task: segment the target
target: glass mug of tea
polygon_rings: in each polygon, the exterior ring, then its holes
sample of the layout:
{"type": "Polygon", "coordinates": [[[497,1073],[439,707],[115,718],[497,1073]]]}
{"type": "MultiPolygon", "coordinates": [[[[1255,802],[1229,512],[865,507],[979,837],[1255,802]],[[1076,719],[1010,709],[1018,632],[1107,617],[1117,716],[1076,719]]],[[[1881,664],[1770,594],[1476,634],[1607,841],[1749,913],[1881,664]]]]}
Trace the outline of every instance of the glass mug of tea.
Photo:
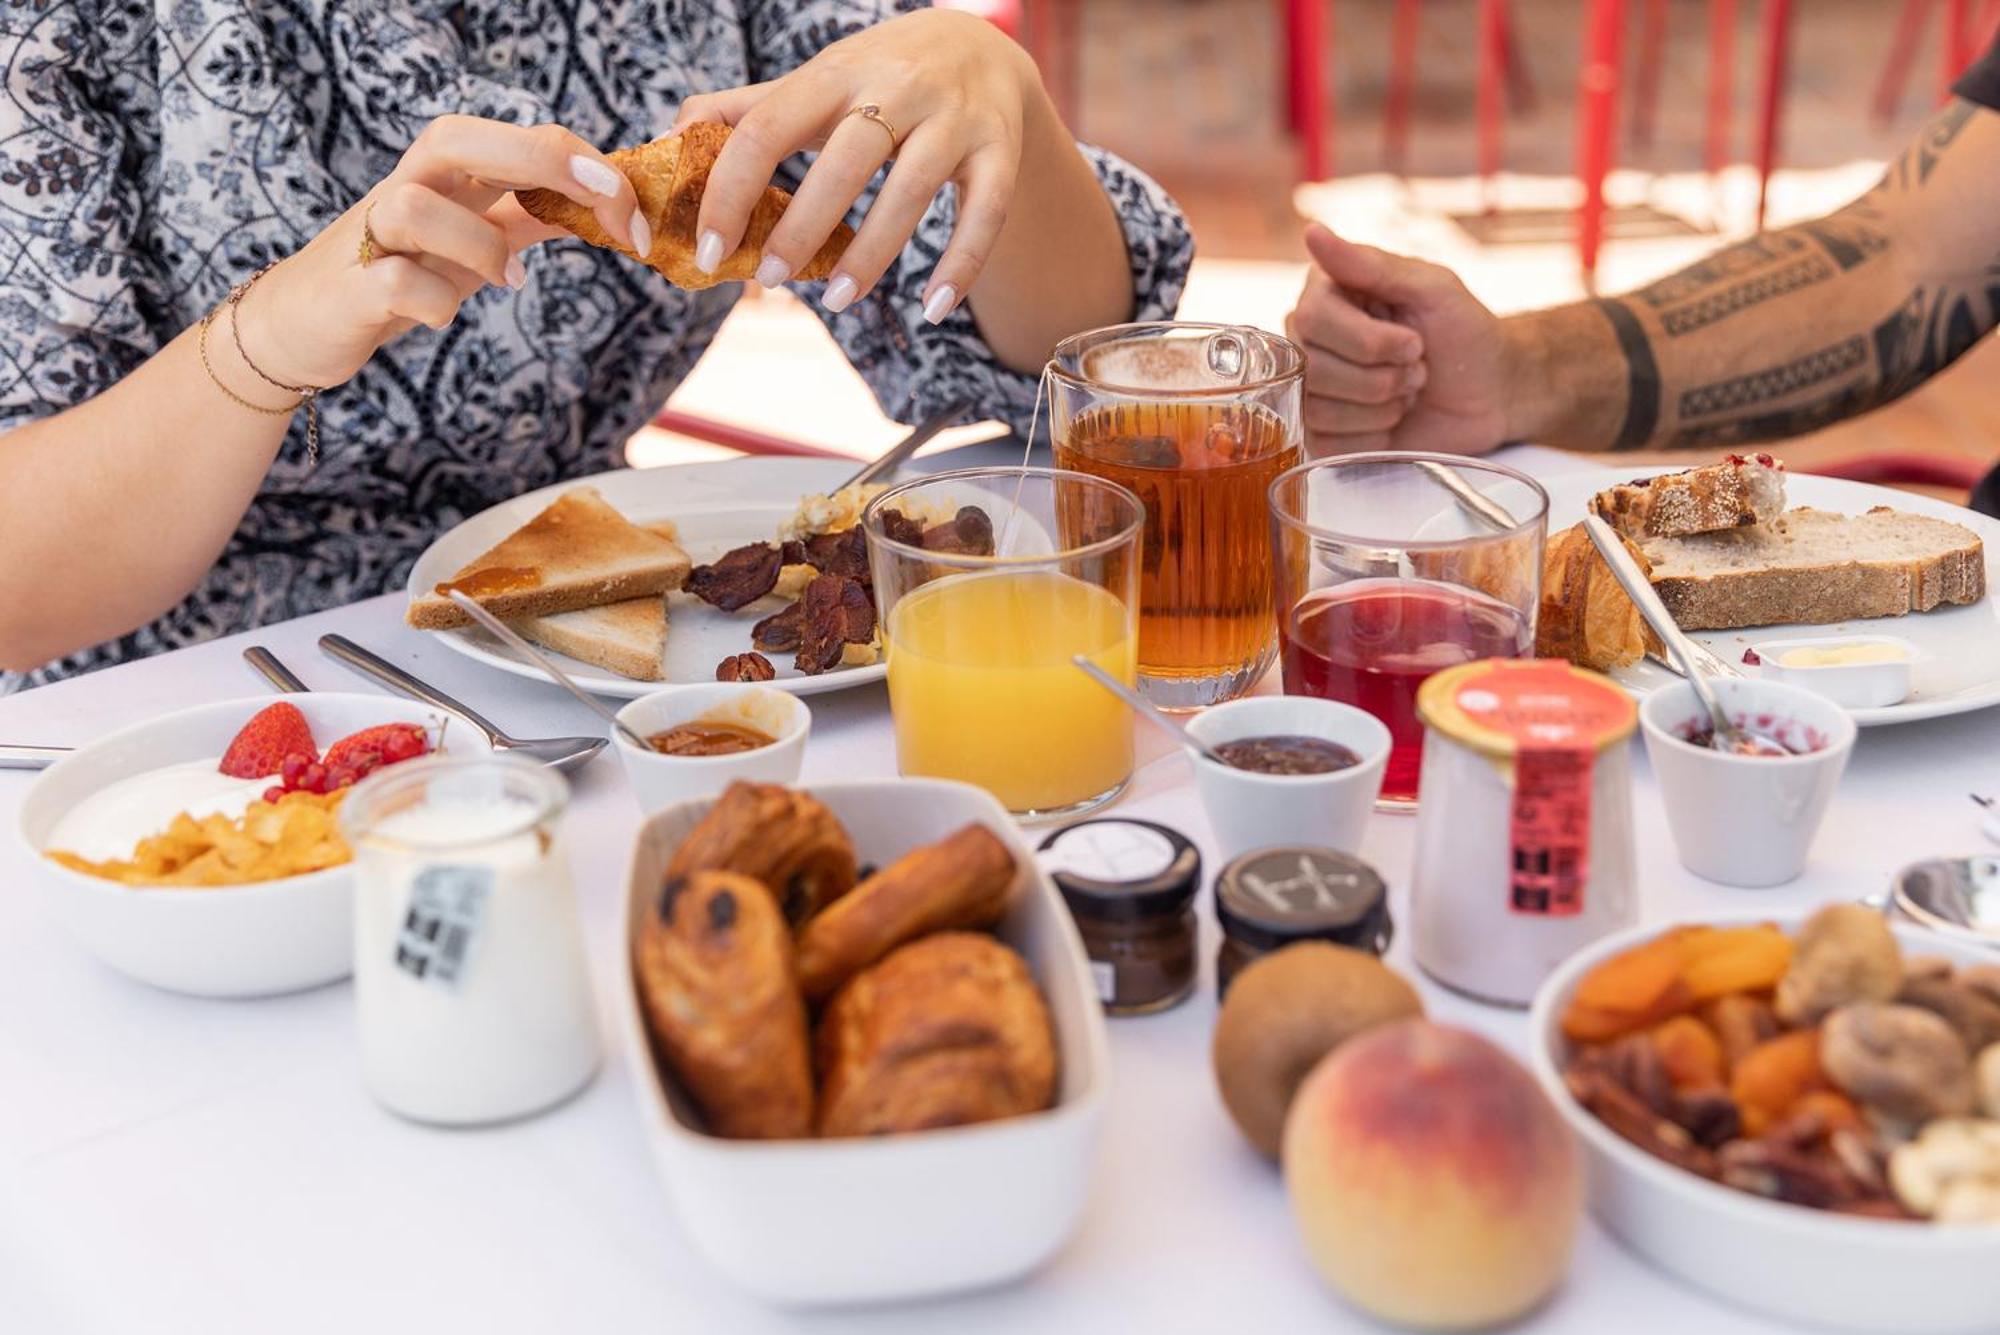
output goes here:
{"type": "Polygon", "coordinates": [[[1285,693],[1337,700],[1363,709],[1387,725],[1393,741],[1380,795],[1383,808],[1410,809],[1418,797],[1423,731],[1415,710],[1419,686],[1436,671],[1480,659],[1532,656],[1549,498],[1537,482],[1511,469],[1464,457],[1379,453],[1330,458],[1296,467],[1277,478],[1268,494],[1285,693]]]}
{"type": "Polygon", "coordinates": [[[1076,666],[1079,655],[1128,686],[1134,679],[1141,507],[1129,490],[1094,476],[1037,468],[975,468],[933,475],[894,486],[871,503],[863,517],[884,634],[888,693],[901,774],[954,779],[985,787],[1015,816],[1031,821],[1076,815],[1115,798],[1132,774],[1134,721],[1128,706],[1076,666]]]}
{"type": "Polygon", "coordinates": [[[1244,695],[1263,676],[1276,652],[1270,552],[1264,536],[1265,494],[1273,479],[1301,459],[1304,356],[1286,339],[1249,327],[1151,322],[1110,327],[1071,337],[1057,346],[1049,366],[1051,425],[1057,466],[1112,480],[1136,492],[1147,512],[1140,571],[1139,687],[1151,702],[1168,710],[1191,710],[1244,695]]]}

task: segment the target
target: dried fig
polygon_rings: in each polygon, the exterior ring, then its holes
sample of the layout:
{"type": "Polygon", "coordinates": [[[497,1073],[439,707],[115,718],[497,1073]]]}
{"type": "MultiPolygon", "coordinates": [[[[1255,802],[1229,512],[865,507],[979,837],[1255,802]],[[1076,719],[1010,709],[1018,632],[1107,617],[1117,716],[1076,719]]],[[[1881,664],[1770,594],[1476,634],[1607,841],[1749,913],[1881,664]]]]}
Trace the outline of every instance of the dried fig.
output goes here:
{"type": "Polygon", "coordinates": [[[1945,979],[1923,978],[1906,982],[1896,998],[1899,1003],[1916,1006],[1937,1014],[1952,1026],[1969,1053],[1978,1053],[1989,1045],[2000,1041],[2000,1002],[1973,989],[1945,979]]]}
{"type": "Polygon", "coordinates": [[[1774,1006],[1780,1019],[1797,1026],[1812,1025],[1834,1009],[1856,1002],[1885,1002],[1895,997],[1903,982],[1901,952],[1881,913],[1858,904],[1831,904],[1814,913],[1801,928],[1791,963],[1777,987],[1774,1006]]]}
{"type": "Polygon", "coordinates": [[[1821,1034],[1820,1059],[1830,1080],[1862,1105],[1889,1118],[1918,1124],[1940,1116],[1960,1116],[1972,1110],[1974,1095],[1969,1056],[1956,1033],[1940,1016],[1919,1007],[1864,1001],[1841,1008],[1828,1017],[1821,1034]]]}

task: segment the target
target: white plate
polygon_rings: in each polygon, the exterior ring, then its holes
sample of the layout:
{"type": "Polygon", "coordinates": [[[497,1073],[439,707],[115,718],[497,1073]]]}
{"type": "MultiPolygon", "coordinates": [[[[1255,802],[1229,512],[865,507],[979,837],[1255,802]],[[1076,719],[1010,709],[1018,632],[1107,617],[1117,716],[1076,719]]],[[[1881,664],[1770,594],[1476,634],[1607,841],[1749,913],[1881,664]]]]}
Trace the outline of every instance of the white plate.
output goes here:
{"type": "MultiPolygon", "coordinates": [[[[1752,642],[1780,642],[1849,634],[1892,634],[1913,643],[1919,653],[1911,696],[1897,705],[1849,710],[1858,726],[1899,723],[1962,713],[2000,704],[2000,609],[1993,596],[2000,591],[2000,521],[1939,500],[1865,483],[1788,472],[1786,487],[1786,508],[1803,506],[1854,515],[1882,505],[1955,523],[1974,531],[1984,542],[1988,596],[1975,604],[1892,618],[1862,619],[1839,623],[1696,632],[1690,636],[1736,666],[1752,642]]],[[[1549,528],[1553,534],[1583,520],[1590,498],[1613,481],[1603,471],[1557,477],[1543,483],[1550,497],[1549,528]]],[[[1647,660],[1611,674],[1640,696],[1676,679],[1660,664],[1647,660]]],[[[1614,480],[1677,471],[1663,467],[1637,469],[1614,480]]]]}
{"type": "MultiPolygon", "coordinates": [[[[779,525],[794,513],[802,496],[831,490],[853,474],[858,464],[847,460],[793,457],[757,457],[616,472],[550,485],[492,507],[444,533],[416,560],[407,587],[412,598],[444,581],[569,490],[582,485],[595,486],[608,503],[635,522],[676,521],[683,545],[696,564],[703,564],[742,544],[774,538],[779,525]]],[[[750,627],[785,606],[776,596],[763,599],[735,613],[724,612],[682,592],[670,595],[665,681],[652,682],[629,679],[557,654],[553,655],[576,682],[596,694],[634,699],[668,685],[715,682],[715,668],[724,657],[750,651],[750,627]]],[[[446,647],[514,675],[542,682],[545,675],[479,628],[433,632],[446,647]]],[[[887,669],[881,663],[811,676],[797,672],[784,655],[772,660],[778,676],[769,685],[803,695],[843,689],[881,680],[887,669]]]]}

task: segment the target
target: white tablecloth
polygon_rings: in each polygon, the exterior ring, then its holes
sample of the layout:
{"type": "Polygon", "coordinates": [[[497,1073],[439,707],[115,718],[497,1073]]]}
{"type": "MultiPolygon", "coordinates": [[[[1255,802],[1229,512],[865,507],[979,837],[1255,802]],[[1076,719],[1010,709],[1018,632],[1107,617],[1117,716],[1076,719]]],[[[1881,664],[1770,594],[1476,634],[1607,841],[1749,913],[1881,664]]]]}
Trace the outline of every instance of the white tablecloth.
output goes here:
{"type": "MultiPolygon", "coordinates": [[[[1048,1332],[1374,1329],[1319,1286],[1297,1245],[1278,1174],[1243,1145],[1219,1104],[1208,1068],[1213,986],[1163,1016],[1111,1021],[1114,1089],[1088,1212],[1079,1234],[1050,1266],[1020,1284],[951,1301],[844,1313],[777,1312],[738,1295],[691,1254],[649,1161],[628,1087],[636,1073],[618,1052],[584,1095],[541,1119],[493,1131],[449,1132],[416,1127],[373,1106],[357,1079],[348,986],[247,1003],[202,1001],[153,990],[100,967],[32,909],[12,819],[32,775],[0,770],[0,1330],[15,1332],[695,1331],[1048,1332]]],[[[1908,861],[1981,847],[1968,790],[2000,784],[1999,711],[1864,733],[1806,876],[1779,891],[1730,891],[1695,879],[1676,864],[1643,756],[1635,774],[1644,912],[1650,921],[1745,904],[1786,908],[1878,891],[1908,861]]],[[[239,655],[249,642],[267,644],[315,689],[374,689],[316,651],[317,636],[339,630],[456,694],[521,736],[592,731],[591,716],[552,688],[497,675],[402,627],[394,595],[0,701],[0,741],[75,744],[162,711],[264,690],[239,655]]],[[[1665,1279],[1593,1227],[1585,1231],[1567,1287],[1526,1327],[1537,1332],[1762,1331],[1773,1327],[1665,1279]]],[[[620,883],[636,810],[615,760],[605,757],[576,777],[570,843],[609,1036],[620,883]]],[[[876,687],[816,698],[804,780],[895,773],[885,695],[876,687]]],[[[1209,836],[1182,760],[1144,739],[1141,769],[1117,810],[1209,836]]],[[[1406,906],[1412,820],[1376,817],[1364,853],[1390,880],[1399,921],[1406,906]]],[[[1518,1013],[1478,1007],[1420,982],[1436,1016],[1479,1029],[1520,1051],[1526,1026],[1518,1013]]],[[[1513,462],[1544,474],[1569,466],[1561,455],[1516,450],[1513,462]]],[[[1887,1271],[1827,1283],[1894,1284],[1887,1271]]],[[[1389,958],[1414,978],[1404,939],[1389,958]]],[[[1204,955],[1212,962],[1214,926],[1204,919],[1204,955]]]]}

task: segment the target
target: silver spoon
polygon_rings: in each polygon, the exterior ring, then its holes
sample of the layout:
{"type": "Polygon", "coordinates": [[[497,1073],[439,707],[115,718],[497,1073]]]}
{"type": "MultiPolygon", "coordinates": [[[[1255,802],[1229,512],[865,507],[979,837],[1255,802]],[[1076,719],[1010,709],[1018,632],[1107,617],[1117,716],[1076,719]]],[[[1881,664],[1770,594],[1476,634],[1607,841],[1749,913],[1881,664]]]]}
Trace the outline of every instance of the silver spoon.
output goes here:
{"type": "Polygon", "coordinates": [[[1108,691],[1120,698],[1139,716],[1173,738],[1175,742],[1197,757],[1226,768],[1232,768],[1219,755],[1206,745],[1191,737],[1160,710],[1116,678],[1107,673],[1085,655],[1078,654],[1071,659],[1075,665],[1108,691]]]}
{"type": "Polygon", "coordinates": [[[1684,677],[1713,722],[1708,745],[1724,753],[1780,757],[1793,755],[1791,750],[1769,736],[1740,727],[1730,720],[1700,669],[1690,641],[1680,629],[1616,533],[1594,513],[1583,520],[1586,531],[1625,592],[1630,597],[1649,626],[1680,663],[1684,677]]]}
{"type": "Polygon", "coordinates": [[[477,623],[521,654],[624,737],[630,744],[642,750],[652,751],[651,743],[619,720],[614,712],[579,686],[558,666],[540,650],[460,590],[450,589],[449,596],[477,623]]]}
{"type": "Polygon", "coordinates": [[[539,739],[518,739],[508,735],[468,707],[343,636],[330,633],[319,638],[321,650],[356,671],[388,687],[458,717],[485,735],[494,751],[515,753],[562,771],[568,771],[587,763],[609,744],[602,737],[576,736],[539,739]]]}
{"type": "Polygon", "coordinates": [[[956,400],[915,427],[910,433],[884,454],[866,464],[838,487],[836,491],[867,484],[897,468],[919,448],[958,420],[971,407],[968,400],[956,400]]]}
{"type": "MultiPolygon", "coordinates": [[[[0,744],[0,769],[37,770],[47,768],[73,752],[74,747],[12,745],[0,744]]],[[[246,648],[243,653],[244,659],[279,690],[286,693],[306,692],[309,688],[280,660],[265,647],[258,645],[246,648]]]]}

